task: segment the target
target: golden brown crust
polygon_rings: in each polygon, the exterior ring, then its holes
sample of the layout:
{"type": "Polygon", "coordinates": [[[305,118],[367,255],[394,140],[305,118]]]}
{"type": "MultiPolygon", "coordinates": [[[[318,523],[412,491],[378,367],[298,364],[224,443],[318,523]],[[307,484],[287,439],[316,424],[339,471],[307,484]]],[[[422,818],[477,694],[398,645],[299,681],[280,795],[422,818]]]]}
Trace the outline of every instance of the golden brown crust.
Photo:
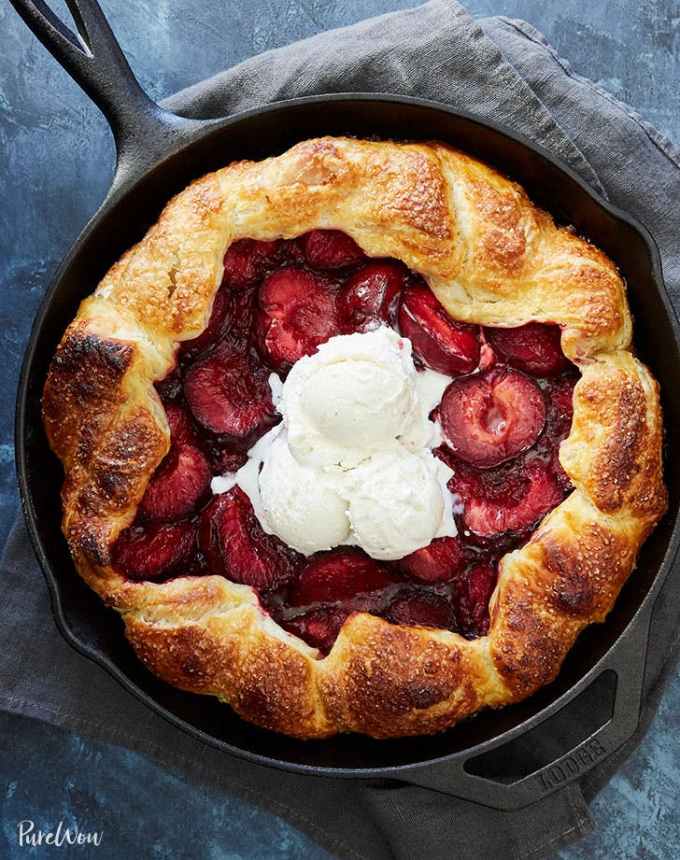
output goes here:
{"type": "Polygon", "coordinates": [[[638,549],[666,507],[661,465],[662,426],[657,384],[630,352],[631,322],[621,276],[603,253],[532,205],[522,189],[483,164],[443,144],[404,144],[324,138],[302,142],[276,159],[236,163],[196,181],[167,205],[155,227],[111,269],[67,330],[50,367],[43,403],[45,425],[52,448],[65,465],[63,528],[80,574],[125,620],[127,635],[140,657],[155,674],[182,689],[219,696],[245,718],[265,727],[300,737],[323,737],[345,730],[385,737],[438,732],[485,706],[496,707],[524,698],[555,677],[567,652],[585,625],[605,618],[634,565],[638,549]],[[576,489],[546,518],[527,545],[503,558],[492,602],[489,636],[470,642],[451,632],[397,626],[363,613],[349,618],[327,658],[276,625],[263,611],[253,590],[218,577],[181,578],[162,584],[128,582],[110,567],[110,548],[118,533],[132,521],[148,480],[170,445],[167,420],[152,383],[171,370],[178,342],[194,337],[204,329],[220,279],[224,251],[237,238],[291,238],[317,227],[343,229],[371,256],[393,256],[422,274],[453,317],[481,324],[513,326],[536,320],[560,324],[564,351],[580,368],[571,435],[561,446],[560,459],[576,489]]]}
{"type": "Polygon", "coordinates": [[[658,386],[645,367],[626,351],[613,354],[604,354],[582,368],[582,378],[575,392],[575,407],[571,434],[561,449],[561,460],[575,484],[581,487],[601,511],[613,515],[627,512],[640,520],[648,520],[651,529],[665,503],[665,491],[660,463],[663,430],[660,418],[658,386]]]}

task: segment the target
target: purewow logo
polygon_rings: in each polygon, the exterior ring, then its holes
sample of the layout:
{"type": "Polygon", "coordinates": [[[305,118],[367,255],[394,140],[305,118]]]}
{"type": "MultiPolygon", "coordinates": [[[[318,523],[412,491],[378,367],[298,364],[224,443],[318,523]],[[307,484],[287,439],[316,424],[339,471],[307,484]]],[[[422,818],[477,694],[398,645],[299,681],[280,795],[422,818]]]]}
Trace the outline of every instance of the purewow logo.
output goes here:
{"type": "Polygon", "coordinates": [[[19,847],[51,846],[55,847],[72,846],[100,846],[103,838],[103,831],[83,831],[76,825],[66,826],[61,819],[55,828],[48,830],[37,829],[33,820],[21,820],[17,825],[17,837],[19,847]]]}

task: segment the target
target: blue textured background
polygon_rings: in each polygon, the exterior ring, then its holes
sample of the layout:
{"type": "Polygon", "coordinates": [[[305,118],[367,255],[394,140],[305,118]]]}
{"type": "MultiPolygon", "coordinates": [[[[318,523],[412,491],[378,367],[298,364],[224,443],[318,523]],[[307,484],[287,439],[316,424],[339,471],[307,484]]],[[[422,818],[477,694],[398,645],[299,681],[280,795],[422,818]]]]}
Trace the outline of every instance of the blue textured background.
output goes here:
{"type": "MultiPolygon", "coordinates": [[[[327,858],[327,854],[283,821],[236,800],[189,789],[179,779],[136,754],[86,740],[33,721],[0,715],[0,857],[19,857],[176,858],[327,858]],[[23,818],[34,818],[36,826],[53,827],[60,819],[83,828],[106,831],[100,849],[18,849],[15,824],[23,818]]],[[[17,506],[12,445],[13,399],[20,360],[34,310],[55,266],[104,195],[111,173],[113,146],[105,122],[83,94],[35,40],[5,0],[0,0],[0,365],[0,402],[6,404],[0,415],[0,543],[4,538],[17,506]]],[[[152,0],[103,0],[102,4],[142,85],[157,99],[263,50],[371,15],[413,5],[411,0],[152,0]]],[[[680,2],[674,0],[472,0],[466,4],[475,15],[499,14],[525,18],[538,27],[579,72],[604,85],[676,141],[680,140],[680,2]]],[[[636,858],[671,860],[680,856],[680,680],[668,690],[653,727],[640,748],[593,805],[598,832],[559,855],[570,860],[636,858]]]]}

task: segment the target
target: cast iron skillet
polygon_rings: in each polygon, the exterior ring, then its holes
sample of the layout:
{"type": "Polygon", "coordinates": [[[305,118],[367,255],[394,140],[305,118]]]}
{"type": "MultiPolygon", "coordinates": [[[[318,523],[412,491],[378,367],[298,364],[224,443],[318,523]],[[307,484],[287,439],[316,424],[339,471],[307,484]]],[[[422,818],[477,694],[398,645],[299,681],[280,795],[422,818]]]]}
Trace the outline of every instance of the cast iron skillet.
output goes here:
{"type": "MultiPolygon", "coordinates": [[[[579,776],[632,735],[638,723],[649,622],[655,599],[676,553],[679,538],[678,509],[680,474],[670,457],[667,468],[671,511],[645,544],[635,572],[605,624],[592,627],[582,635],[566,661],[557,681],[526,702],[495,712],[485,712],[439,736],[378,742],[357,735],[306,743],[275,735],[246,723],[212,699],[184,693],[158,681],[135,658],[123,635],[121,622],[76,575],[60,527],[58,489],[62,481],[61,467],[48,448],[40,416],[40,399],[47,368],[59,340],[80,303],[124,250],[141,238],[171,196],[196,177],[236,159],[257,159],[280,152],[299,140],[324,133],[449,141],[521,182],[533,198],[595,242],[618,263],[628,283],[638,350],[668,393],[680,387],[680,343],[677,323],[664,289],[658,252],[650,235],[640,224],[596,195],[573,172],[540,147],[502,127],[425,100],[378,94],[339,94],[296,99],[266,106],[224,119],[201,122],[179,118],[161,109],[142,92],[95,0],[68,0],[80,36],[74,35],[41,0],[11,0],[30,28],[103,111],[113,130],[118,156],[114,181],[106,199],[64,260],[37,314],[24,361],[17,402],[16,455],[22,502],[31,538],[48,583],[58,628],[73,647],[108,670],[125,688],[172,723],[211,746],[257,763],[313,775],[361,778],[383,777],[418,784],[501,809],[521,808],[579,776]],[[561,740],[550,762],[536,758],[538,733],[561,740]]],[[[670,445],[680,424],[680,398],[663,398],[670,445]]]]}

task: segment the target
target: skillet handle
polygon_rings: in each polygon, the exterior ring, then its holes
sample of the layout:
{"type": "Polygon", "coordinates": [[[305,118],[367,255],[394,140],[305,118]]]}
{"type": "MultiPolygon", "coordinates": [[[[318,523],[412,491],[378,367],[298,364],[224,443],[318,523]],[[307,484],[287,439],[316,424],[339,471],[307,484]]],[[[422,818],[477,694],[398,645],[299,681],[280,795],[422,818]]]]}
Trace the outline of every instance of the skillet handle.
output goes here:
{"type": "Polygon", "coordinates": [[[78,30],[75,34],[43,0],[10,0],[15,9],[36,36],[103,112],[113,132],[117,153],[117,163],[114,187],[133,174],[139,175],[163,156],[189,140],[196,128],[207,124],[182,118],[163,109],[148,96],[137,81],[99,5],[97,0],[65,0],[78,30]]]}
{"type": "MultiPolygon", "coordinates": [[[[510,783],[482,777],[469,771],[466,766],[475,756],[467,756],[448,760],[413,771],[401,780],[500,810],[517,810],[529,805],[579,779],[607,756],[614,752],[632,737],[639,725],[649,630],[653,605],[651,601],[639,611],[618,647],[590,672],[591,686],[606,670],[616,673],[616,685],[611,717],[602,726],[557,758],[529,774],[510,783]]],[[[565,706],[578,696],[574,696],[564,702],[565,706]]],[[[577,695],[583,695],[587,688],[577,695]]]]}

